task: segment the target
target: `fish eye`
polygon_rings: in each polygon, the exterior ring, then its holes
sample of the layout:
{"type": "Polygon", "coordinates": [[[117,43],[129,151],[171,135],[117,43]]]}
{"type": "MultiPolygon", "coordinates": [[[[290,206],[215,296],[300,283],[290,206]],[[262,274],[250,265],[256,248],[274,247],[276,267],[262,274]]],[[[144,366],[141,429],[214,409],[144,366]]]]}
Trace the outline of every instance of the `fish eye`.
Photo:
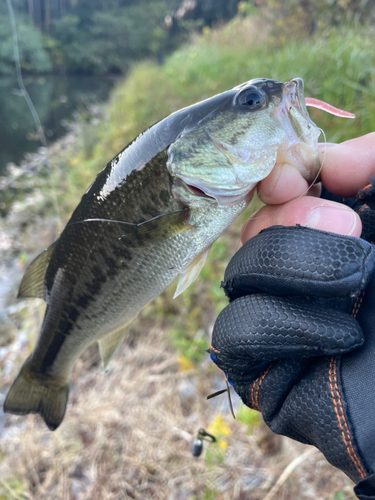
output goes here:
{"type": "Polygon", "coordinates": [[[236,100],[239,105],[246,106],[250,110],[256,110],[263,106],[265,101],[265,97],[264,93],[255,87],[251,87],[253,88],[248,88],[244,90],[239,93],[236,100]]]}

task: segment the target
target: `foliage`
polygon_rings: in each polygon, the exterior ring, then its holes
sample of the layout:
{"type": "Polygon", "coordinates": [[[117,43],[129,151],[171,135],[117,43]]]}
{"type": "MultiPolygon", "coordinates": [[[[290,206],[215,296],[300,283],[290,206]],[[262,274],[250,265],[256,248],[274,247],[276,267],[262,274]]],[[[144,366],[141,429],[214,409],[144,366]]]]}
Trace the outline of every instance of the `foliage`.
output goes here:
{"type": "Polygon", "coordinates": [[[186,101],[192,102],[222,91],[249,79],[262,76],[284,81],[300,75],[305,81],[305,94],[327,101],[357,114],[355,122],[340,120],[311,109],[311,115],[327,133],[327,138],[332,141],[340,141],[355,135],[366,133],[375,129],[374,97],[375,81],[375,53],[373,49],[375,40],[374,32],[356,25],[334,28],[305,41],[295,40],[284,40],[283,44],[271,42],[259,46],[246,44],[234,46],[220,45],[216,39],[213,44],[208,36],[200,45],[194,45],[178,51],[167,60],[164,68],[169,84],[177,95],[186,101]]]}
{"type": "MultiPolygon", "coordinates": [[[[125,73],[132,62],[151,56],[160,64],[165,56],[189,39],[193,33],[200,32],[209,33],[211,27],[233,18],[238,11],[240,17],[260,17],[269,22],[274,40],[279,44],[296,37],[302,39],[347,22],[357,22],[365,25],[375,22],[375,12],[372,0],[342,0],[338,2],[331,0],[161,0],[115,0],[106,2],[102,0],[76,0],[72,1],[54,0],[13,0],[18,22],[21,50],[21,62],[24,69],[38,73],[59,69],[76,73],[125,73]]],[[[13,59],[7,11],[3,3],[0,7],[0,74],[9,72],[9,64],[13,59]]],[[[256,29],[257,36],[264,41],[264,34],[261,29],[256,29]]],[[[227,43],[232,44],[227,37],[227,43]]]]}
{"type": "Polygon", "coordinates": [[[375,13],[372,0],[259,0],[240,1],[239,10],[243,15],[251,15],[256,12],[261,13],[271,21],[275,29],[276,34],[305,37],[310,36],[323,28],[336,27],[346,23],[355,21],[365,24],[375,21],[375,13]]]}
{"type": "Polygon", "coordinates": [[[2,480],[0,484],[0,500],[7,500],[15,498],[19,500],[24,500],[28,497],[24,494],[25,486],[22,481],[15,476],[11,476],[5,481],[2,480]]]}
{"type": "Polygon", "coordinates": [[[56,41],[55,57],[61,54],[61,60],[68,70],[77,73],[106,73],[121,72],[125,73],[131,61],[157,53],[166,36],[165,31],[161,28],[162,22],[167,12],[165,4],[161,2],[152,2],[145,8],[135,6],[92,12],[90,18],[85,20],[76,15],[70,14],[53,23],[52,34],[56,41]]]}
{"type": "Polygon", "coordinates": [[[340,491],[336,491],[333,496],[333,499],[331,500],[346,500],[346,496],[344,492],[340,491]]]}
{"type": "MultiPolygon", "coordinates": [[[[89,74],[126,73],[131,62],[147,57],[154,57],[161,63],[164,56],[189,38],[190,34],[214,23],[229,19],[236,14],[238,0],[202,0],[182,2],[178,0],[115,0],[106,2],[102,0],[29,0],[25,3],[21,0],[12,0],[17,18],[21,49],[20,53],[22,68],[37,73],[51,71],[53,64],[53,69],[63,69],[68,72],[89,74]],[[31,40],[30,47],[24,41],[31,40]]],[[[10,35],[10,24],[6,8],[3,3],[0,7],[0,30],[5,43],[0,52],[0,74],[9,73],[9,61],[13,62],[12,41],[10,35]]]]}
{"type": "Polygon", "coordinates": [[[249,435],[250,434],[252,434],[254,427],[258,427],[261,423],[261,419],[260,414],[258,411],[251,409],[244,405],[242,405],[239,412],[237,412],[236,417],[236,419],[247,426],[249,435]]]}
{"type": "MultiPolygon", "coordinates": [[[[191,363],[197,363],[203,359],[206,350],[209,346],[207,342],[204,338],[197,336],[199,337],[190,338],[188,334],[190,332],[180,328],[181,329],[175,328],[168,331],[167,335],[176,351],[182,355],[179,360],[181,370],[188,369],[195,366],[191,363]],[[190,360],[190,365],[186,362],[190,360]]],[[[189,330],[193,332],[193,329],[189,330]]]]}
{"type": "MultiPolygon", "coordinates": [[[[24,19],[20,19],[17,25],[17,31],[21,68],[26,71],[32,70],[36,72],[46,72],[50,71],[52,67],[47,54],[43,47],[42,35],[33,25],[24,19]]],[[[13,42],[11,32],[11,27],[9,21],[9,17],[0,14],[0,74],[6,75],[15,73],[14,62],[13,42]]]]}
{"type": "Polygon", "coordinates": [[[224,462],[227,448],[228,446],[228,438],[233,433],[231,429],[223,418],[221,414],[217,414],[207,428],[207,431],[215,437],[216,441],[208,446],[205,457],[206,467],[211,468],[215,465],[221,464],[224,462]]]}

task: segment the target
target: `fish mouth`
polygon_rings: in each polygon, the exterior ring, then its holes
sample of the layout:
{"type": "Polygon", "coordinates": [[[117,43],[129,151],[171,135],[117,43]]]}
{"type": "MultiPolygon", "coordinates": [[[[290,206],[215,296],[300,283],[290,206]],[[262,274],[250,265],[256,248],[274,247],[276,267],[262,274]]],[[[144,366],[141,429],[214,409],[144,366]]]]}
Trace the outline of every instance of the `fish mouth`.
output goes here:
{"type": "Polygon", "coordinates": [[[305,102],[304,91],[304,83],[302,78],[297,77],[289,81],[284,84],[284,99],[288,100],[292,105],[300,109],[307,117],[308,114],[305,102]]]}
{"type": "Polygon", "coordinates": [[[241,183],[235,188],[228,191],[223,186],[217,187],[201,184],[198,186],[188,182],[182,181],[190,194],[202,201],[218,204],[223,207],[227,207],[237,203],[245,198],[249,192],[256,184],[256,182],[250,184],[248,183],[241,183]]]}
{"type": "Polygon", "coordinates": [[[202,189],[198,187],[191,184],[187,184],[186,182],[184,183],[188,191],[194,196],[208,201],[215,202],[216,200],[215,198],[207,193],[202,189]]]}
{"type": "Polygon", "coordinates": [[[257,184],[255,182],[251,184],[247,183],[242,183],[229,191],[225,188],[228,186],[212,186],[197,182],[189,178],[175,177],[173,184],[172,191],[175,197],[184,203],[188,203],[192,201],[197,201],[207,203],[213,203],[222,207],[229,207],[245,199],[251,190],[257,184]]]}
{"type": "Polygon", "coordinates": [[[285,134],[284,139],[279,146],[277,153],[276,164],[289,164],[298,170],[303,177],[307,182],[312,183],[316,181],[319,175],[320,169],[320,162],[317,144],[321,131],[311,120],[306,107],[304,95],[304,86],[302,78],[294,78],[284,84],[282,99],[281,103],[273,109],[273,117],[283,129],[285,134]]]}

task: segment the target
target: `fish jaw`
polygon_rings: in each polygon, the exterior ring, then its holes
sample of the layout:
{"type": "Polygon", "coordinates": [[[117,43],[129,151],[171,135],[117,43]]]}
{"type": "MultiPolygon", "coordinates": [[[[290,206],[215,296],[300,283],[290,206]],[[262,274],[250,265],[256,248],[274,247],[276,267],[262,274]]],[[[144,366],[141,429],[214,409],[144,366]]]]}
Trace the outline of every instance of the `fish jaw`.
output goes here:
{"type": "Polygon", "coordinates": [[[300,173],[309,183],[313,183],[318,177],[320,169],[320,161],[317,144],[321,131],[311,120],[306,108],[304,95],[303,80],[300,78],[295,78],[285,84],[282,102],[273,111],[273,117],[281,126],[285,132],[285,136],[278,149],[276,161],[278,165],[287,163],[297,169],[300,173]]]}

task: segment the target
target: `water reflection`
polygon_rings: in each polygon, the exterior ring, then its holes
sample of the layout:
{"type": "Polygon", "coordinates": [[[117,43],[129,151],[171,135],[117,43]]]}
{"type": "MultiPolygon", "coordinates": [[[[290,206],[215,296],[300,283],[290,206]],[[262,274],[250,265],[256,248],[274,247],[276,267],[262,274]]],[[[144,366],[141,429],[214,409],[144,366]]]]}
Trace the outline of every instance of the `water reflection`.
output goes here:
{"type": "MultiPolygon", "coordinates": [[[[114,83],[114,79],[102,77],[85,77],[48,75],[41,77],[28,77],[24,79],[26,88],[33,102],[45,131],[47,141],[52,142],[66,133],[67,123],[74,118],[74,113],[86,110],[92,105],[106,100],[114,83]]],[[[26,103],[20,92],[16,79],[2,77],[0,83],[0,175],[4,174],[5,167],[10,162],[19,164],[23,158],[25,153],[35,151],[41,146],[33,119],[26,103]]]]}

